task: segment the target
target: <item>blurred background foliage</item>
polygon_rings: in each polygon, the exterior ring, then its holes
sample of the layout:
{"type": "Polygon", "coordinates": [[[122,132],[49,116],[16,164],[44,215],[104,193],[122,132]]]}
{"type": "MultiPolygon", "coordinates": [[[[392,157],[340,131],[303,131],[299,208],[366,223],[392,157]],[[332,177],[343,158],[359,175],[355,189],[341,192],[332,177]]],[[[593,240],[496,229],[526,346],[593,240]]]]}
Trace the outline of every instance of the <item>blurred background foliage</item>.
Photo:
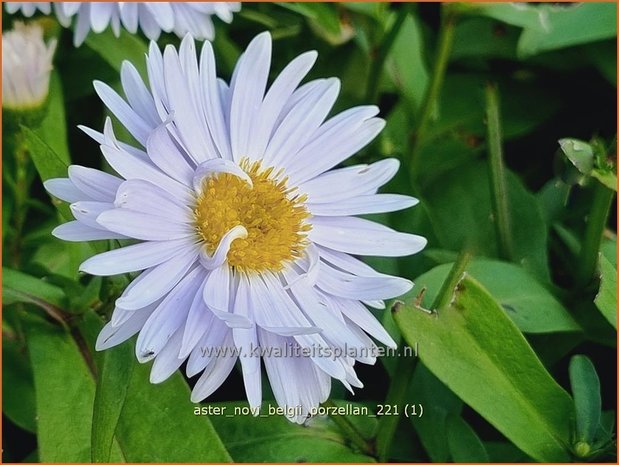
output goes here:
{"type": "MultiPolygon", "coordinates": [[[[417,285],[393,314],[387,310],[376,313],[397,340],[419,347],[419,360],[385,358],[374,366],[359,366],[359,377],[366,385],[353,397],[340,386],[333,386],[333,402],[366,405],[375,412],[378,404],[423,405],[423,416],[388,415],[313,418],[303,427],[279,418],[194,416],[186,381],[180,373],[160,386],[148,384],[148,367],[136,364],[130,343],[103,353],[93,353],[94,339],[126,281],[126,277],[100,278],[77,274],[79,262],[110,244],[71,244],[54,239],[49,232],[69,215],[66,206],[53,205],[40,180],[65,175],[67,163],[105,168],[96,143],[75,128],[79,123],[99,130],[107,113],[92,88],[94,78],[119,88],[119,65],[126,58],[144,72],[145,38],[124,33],[116,39],[110,31],[90,36],[78,50],[71,45],[71,34],[50,18],[37,17],[49,35],[59,38],[46,115],[39,126],[17,128],[10,114],[3,117],[3,461],[118,461],[137,462],[276,461],[291,462],[438,461],[442,462],[615,461],[616,361],[616,5],[612,3],[561,4],[247,3],[229,26],[218,23],[215,45],[219,76],[228,79],[239,54],[255,34],[268,28],[274,37],[273,76],[300,52],[316,48],[320,57],[309,78],[337,76],[343,85],[335,111],[362,104],[377,103],[388,125],[378,139],[346,163],[369,163],[385,157],[398,157],[403,167],[385,191],[412,194],[421,202],[409,211],[380,215],[380,222],[428,237],[427,250],[411,258],[367,260],[380,270],[411,278],[417,285]],[[26,140],[26,153],[14,149],[14,133],[26,140]]],[[[223,406],[246,405],[240,373],[234,373],[208,402],[223,406]]],[[[165,35],[158,45],[179,44],[177,37],[165,35]]],[[[9,29],[14,18],[3,13],[3,29],[9,29]]],[[[117,123],[119,139],[131,140],[117,123]]]]}

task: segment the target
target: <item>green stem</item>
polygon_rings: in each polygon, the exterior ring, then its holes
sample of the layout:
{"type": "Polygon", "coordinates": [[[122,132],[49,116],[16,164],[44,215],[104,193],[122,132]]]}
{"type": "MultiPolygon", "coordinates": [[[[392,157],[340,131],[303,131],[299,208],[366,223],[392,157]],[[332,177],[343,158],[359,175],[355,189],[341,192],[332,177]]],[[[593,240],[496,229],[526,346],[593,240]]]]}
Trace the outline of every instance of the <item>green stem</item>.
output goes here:
{"type": "Polygon", "coordinates": [[[411,140],[412,144],[411,155],[411,172],[415,175],[418,162],[420,144],[423,139],[432,115],[436,107],[442,87],[449,58],[453,42],[456,22],[456,15],[453,8],[448,4],[442,4],[442,14],[436,53],[430,82],[419,111],[417,120],[411,140]]]}
{"type": "Polygon", "coordinates": [[[389,461],[390,455],[390,451],[401,416],[399,415],[403,408],[411,379],[416,365],[416,358],[410,360],[406,357],[400,354],[396,367],[386,398],[385,404],[390,412],[395,412],[395,414],[382,416],[379,421],[376,438],[376,442],[377,454],[379,462],[385,462],[389,461]]]}
{"type": "Polygon", "coordinates": [[[448,275],[447,276],[430,308],[433,310],[438,310],[448,305],[452,298],[453,291],[462,277],[463,274],[471,258],[471,253],[464,249],[459,254],[448,275]]]}
{"type": "MultiPolygon", "coordinates": [[[[365,437],[361,433],[350,421],[347,417],[335,414],[330,416],[331,420],[337,425],[353,444],[357,446],[362,452],[371,455],[373,451],[372,448],[365,437]]],[[[330,399],[328,399],[322,404],[329,409],[337,408],[337,405],[330,399]]]]}
{"type": "Polygon", "coordinates": [[[577,275],[577,282],[580,288],[588,285],[595,275],[603,232],[606,226],[610,209],[613,202],[614,192],[596,180],[593,195],[591,210],[587,218],[585,233],[579,257],[579,267],[577,275]]]}
{"type": "MultiPolygon", "coordinates": [[[[392,411],[402,412],[405,403],[409,385],[416,366],[416,358],[410,360],[400,354],[385,401],[385,405],[390,406],[392,411]]],[[[449,304],[454,290],[462,276],[471,257],[469,251],[463,250],[452,267],[430,308],[434,310],[439,309],[449,304]]],[[[376,436],[377,454],[380,462],[387,462],[390,458],[390,451],[400,419],[399,414],[380,417],[376,436]]]]}
{"type": "Polygon", "coordinates": [[[507,187],[504,162],[503,164],[502,135],[500,115],[499,97],[496,85],[488,84],[485,89],[487,130],[488,157],[490,172],[490,184],[492,199],[493,214],[500,254],[502,258],[510,260],[513,258],[513,241],[511,233],[507,187]]]}
{"type": "Polygon", "coordinates": [[[404,23],[409,11],[408,5],[402,4],[397,14],[394,24],[385,36],[374,57],[369,74],[366,95],[366,101],[373,102],[377,100],[378,94],[379,80],[387,57],[404,23]]]}
{"type": "Polygon", "coordinates": [[[27,150],[23,137],[19,133],[15,139],[15,187],[14,196],[15,208],[13,216],[13,234],[11,246],[11,255],[10,259],[13,267],[19,268],[21,259],[21,254],[23,230],[29,206],[28,202],[28,198],[30,182],[29,170],[30,166],[27,150]]]}

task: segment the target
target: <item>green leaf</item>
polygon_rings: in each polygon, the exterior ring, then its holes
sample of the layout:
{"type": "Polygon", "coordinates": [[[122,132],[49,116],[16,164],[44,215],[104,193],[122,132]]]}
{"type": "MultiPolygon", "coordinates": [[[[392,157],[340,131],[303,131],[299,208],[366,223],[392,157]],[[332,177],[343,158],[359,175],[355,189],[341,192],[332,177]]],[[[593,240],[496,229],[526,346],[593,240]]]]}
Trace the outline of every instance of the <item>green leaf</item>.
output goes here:
{"type": "Polygon", "coordinates": [[[484,5],[476,5],[468,8],[468,12],[485,15],[512,25],[524,28],[518,43],[518,54],[523,58],[543,52],[606,39],[616,36],[616,6],[612,3],[585,3],[576,5],[564,6],[542,4],[538,5],[507,3],[496,3],[484,5]]]}
{"type": "Polygon", "coordinates": [[[533,6],[525,4],[505,3],[491,3],[487,4],[478,4],[464,5],[465,9],[464,12],[483,15],[506,23],[515,26],[539,30],[544,30],[544,20],[545,10],[537,6],[533,6]]]}
{"type": "MultiPolygon", "coordinates": [[[[438,239],[440,248],[456,251],[468,246],[479,255],[494,257],[498,256],[496,236],[492,216],[488,171],[485,163],[471,162],[443,174],[440,181],[426,185],[421,196],[438,239]],[[458,221],[454,221],[453,212],[458,212],[458,221]]],[[[507,170],[507,184],[514,249],[514,261],[521,263],[523,267],[542,281],[549,281],[547,246],[548,235],[539,204],[535,196],[526,189],[518,178],[507,170]]]]}
{"type": "Polygon", "coordinates": [[[617,271],[615,266],[602,254],[599,255],[600,277],[600,288],[594,300],[595,304],[603,315],[614,328],[617,328],[617,271]]]}
{"type": "Polygon", "coordinates": [[[29,153],[42,180],[44,181],[51,178],[66,177],[67,175],[68,164],[60,158],[58,154],[36,133],[27,127],[21,126],[29,152],[29,153]]]}
{"type": "Polygon", "coordinates": [[[92,461],[96,463],[110,463],[110,455],[112,450],[114,435],[125,400],[134,363],[132,350],[130,345],[126,344],[106,351],[103,356],[102,364],[96,386],[94,402],[92,426],[92,461]]]}
{"type": "Polygon", "coordinates": [[[421,28],[416,15],[408,15],[403,24],[400,32],[394,42],[390,53],[390,57],[387,61],[386,69],[394,84],[410,102],[414,109],[419,108],[426,92],[429,80],[429,74],[424,55],[425,51],[421,28]]]}
{"type": "Polygon", "coordinates": [[[554,380],[545,369],[525,339],[491,295],[474,279],[466,275],[458,284],[447,307],[439,309],[438,314],[429,314],[414,305],[396,304],[393,309],[396,322],[409,346],[419,343],[419,355],[424,364],[455,393],[522,450],[538,461],[566,461],[570,457],[565,445],[569,443],[570,427],[573,420],[573,405],[570,397],[554,380]]]}
{"type": "Polygon", "coordinates": [[[617,13],[616,4],[611,2],[607,3],[581,3],[575,6],[561,8],[544,5],[543,16],[543,28],[533,27],[525,28],[519,41],[518,48],[519,55],[525,57],[543,52],[616,37],[616,23],[617,13]]]}
{"type": "Polygon", "coordinates": [[[582,355],[576,355],[571,358],[569,368],[570,383],[574,400],[576,419],[576,440],[584,442],[590,446],[595,439],[600,428],[601,408],[600,382],[594,366],[590,359],[582,355]]]}
{"type": "Polygon", "coordinates": [[[590,174],[594,166],[594,156],[593,147],[588,143],[577,139],[569,138],[559,139],[560,148],[573,165],[578,169],[581,174],[588,175],[590,174]]]}
{"type": "Polygon", "coordinates": [[[520,31],[519,29],[512,27],[501,27],[492,19],[480,17],[473,17],[469,18],[463,18],[456,26],[453,47],[451,53],[451,60],[477,60],[480,58],[498,58],[515,60],[516,56],[516,47],[520,31]]]}
{"type": "MultiPolygon", "coordinates": [[[[190,391],[181,374],[177,372],[161,384],[155,385],[150,383],[150,365],[139,364],[132,358],[124,362],[134,364],[125,400],[115,433],[117,441],[127,462],[229,462],[231,459],[211,423],[207,417],[196,417],[193,413],[195,405],[190,400],[190,391]]],[[[94,346],[95,340],[102,326],[102,322],[96,314],[91,312],[84,315],[84,321],[80,327],[89,346],[94,346]]],[[[134,343],[125,342],[129,352],[134,353],[134,343]]]]}
{"type": "Polygon", "coordinates": [[[490,461],[487,453],[483,444],[473,429],[459,416],[452,415],[447,418],[447,434],[449,449],[453,461],[457,463],[486,463],[490,461]]]}
{"type": "Polygon", "coordinates": [[[209,416],[236,463],[238,462],[374,462],[372,458],[350,449],[337,427],[328,417],[320,416],[314,417],[305,425],[293,424],[281,415],[273,413],[269,414],[269,409],[278,407],[270,403],[263,403],[260,417],[254,417],[246,411],[243,415],[239,409],[235,415],[235,408],[247,408],[247,402],[226,402],[209,405],[226,409],[221,414],[209,416]]]}
{"type": "Polygon", "coordinates": [[[36,411],[35,394],[32,371],[25,346],[14,338],[7,337],[3,330],[2,347],[2,390],[3,394],[2,405],[2,411],[10,420],[21,428],[34,433],[36,432],[36,411]]]}
{"type": "MultiPolygon", "coordinates": [[[[517,265],[496,260],[475,259],[467,267],[467,272],[482,284],[500,304],[505,312],[521,331],[531,333],[571,332],[581,331],[581,328],[559,301],[527,271],[517,265]]],[[[444,264],[436,267],[414,280],[418,288],[427,287],[422,304],[430,305],[451,268],[452,264],[444,264]]]]}
{"type": "MultiPolygon", "coordinates": [[[[34,377],[38,420],[37,429],[37,439],[41,462],[89,462],[91,458],[90,441],[92,422],[92,409],[94,398],[94,381],[80,350],[68,332],[34,317],[24,323],[34,377]]],[[[110,461],[121,461],[122,457],[116,446],[110,461]]]]}
{"type": "Polygon", "coordinates": [[[117,429],[117,438],[128,462],[229,462],[231,459],[208,418],[194,416],[193,412],[195,405],[190,402],[190,391],[182,376],[178,372],[160,385],[151,385],[149,379],[149,365],[135,365],[126,399],[117,429]]]}
{"type": "Polygon", "coordinates": [[[34,304],[42,308],[53,307],[64,308],[67,303],[66,297],[64,291],[60,288],[43,280],[15,270],[3,267],[2,271],[3,277],[3,304],[6,305],[17,302],[30,303],[34,304]]]}
{"type": "Polygon", "coordinates": [[[462,408],[462,401],[439,380],[422,364],[418,364],[409,387],[409,398],[424,406],[424,414],[420,417],[411,417],[411,422],[417,433],[426,451],[433,462],[446,462],[450,461],[446,421],[447,417],[451,415],[460,415],[462,408]]]}
{"type": "MultiPolygon", "coordinates": [[[[22,130],[28,149],[30,156],[41,179],[43,181],[53,178],[63,178],[67,177],[68,169],[68,164],[59,157],[54,150],[33,131],[26,127],[22,126],[22,130]]],[[[52,202],[65,220],[72,220],[73,216],[70,212],[68,204],[52,197],[52,202]]]]}
{"type": "Polygon", "coordinates": [[[71,163],[70,159],[66,127],[63,92],[59,75],[56,71],[52,71],[50,78],[48,108],[45,116],[35,131],[38,136],[49,145],[52,150],[56,153],[60,160],[67,165],[71,163]]]}
{"type": "Polygon", "coordinates": [[[138,35],[130,33],[121,28],[119,37],[115,36],[111,28],[107,28],[103,33],[89,34],[85,42],[87,46],[101,56],[101,58],[116,70],[120,71],[123,61],[128,61],[132,63],[144,79],[147,76],[145,55],[148,53],[148,46],[138,35]]]}

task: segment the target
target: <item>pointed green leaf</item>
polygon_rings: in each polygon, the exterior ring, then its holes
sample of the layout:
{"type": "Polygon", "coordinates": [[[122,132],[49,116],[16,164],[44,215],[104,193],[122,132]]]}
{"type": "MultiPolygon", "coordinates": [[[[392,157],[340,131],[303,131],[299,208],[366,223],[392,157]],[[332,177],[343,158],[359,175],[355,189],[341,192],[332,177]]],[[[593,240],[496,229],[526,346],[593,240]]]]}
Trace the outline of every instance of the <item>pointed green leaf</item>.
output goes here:
{"type": "Polygon", "coordinates": [[[419,354],[424,364],[455,393],[527,454],[540,461],[566,461],[570,457],[566,447],[570,438],[570,428],[574,414],[571,398],[554,380],[545,369],[525,339],[491,295],[473,278],[465,276],[459,283],[448,306],[438,310],[438,314],[429,314],[412,305],[399,303],[394,306],[394,317],[408,345],[419,344],[419,354]]]}

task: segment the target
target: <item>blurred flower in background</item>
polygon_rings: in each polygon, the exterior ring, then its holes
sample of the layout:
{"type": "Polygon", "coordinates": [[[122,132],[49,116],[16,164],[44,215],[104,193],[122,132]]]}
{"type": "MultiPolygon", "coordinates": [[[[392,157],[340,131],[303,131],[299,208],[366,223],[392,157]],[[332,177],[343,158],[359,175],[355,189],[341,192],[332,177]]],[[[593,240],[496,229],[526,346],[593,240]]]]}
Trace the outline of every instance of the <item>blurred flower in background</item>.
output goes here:
{"type": "Polygon", "coordinates": [[[44,184],[50,193],[70,203],[75,220],[55,228],[55,236],[70,241],[105,239],[136,239],[141,242],[91,257],[79,267],[84,272],[104,276],[145,270],[129,285],[118,300],[112,318],[99,335],[97,347],[100,351],[120,344],[139,332],[135,354],[141,363],[154,359],[150,381],[159,383],[173,374],[186,360],[188,377],[203,373],[193,389],[192,400],[199,401],[210,395],[227,377],[238,359],[241,363],[247,397],[254,410],[262,404],[261,365],[263,359],[276,401],[284,408],[296,410],[291,420],[302,423],[313,409],[329,397],[332,376],[349,389],[363,386],[353,369],[356,362],[371,364],[376,362],[376,346],[367,334],[393,348],[396,344],[367,307],[386,308],[383,300],[399,296],[413,288],[409,280],[380,273],[351,255],[404,256],[419,252],[427,243],[423,237],[397,231],[354,215],[404,210],[418,201],[406,195],[377,194],[377,190],[395,175],[400,163],[395,159],[331,170],[372,141],[385,126],[376,106],[357,106],[326,119],[341,91],[337,78],[319,79],[298,86],[317,60],[317,52],[305,52],[288,64],[267,90],[272,48],[270,33],[259,34],[249,45],[236,66],[230,86],[217,79],[211,42],[205,42],[198,61],[193,39],[188,35],[177,50],[170,44],[162,54],[153,42],[147,59],[150,91],[131,64],[126,63],[121,74],[126,101],[107,85],[96,81],[95,87],[101,99],[146,151],[116,141],[109,119],[103,134],[86,129],[99,143],[107,161],[121,177],[79,166],[70,166],[68,179],[51,179],[44,184]],[[204,349],[227,349],[209,356],[204,349]],[[288,356],[268,356],[275,348],[288,356]]]}
{"type": "Polygon", "coordinates": [[[75,24],[74,43],[76,47],[83,43],[90,31],[100,33],[110,27],[117,37],[122,26],[130,33],[135,33],[140,29],[150,40],[156,40],[162,32],[173,32],[181,37],[188,33],[198,40],[214,39],[215,31],[212,19],[213,15],[228,23],[232,21],[233,13],[239,11],[241,6],[239,2],[8,2],[5,9],[10,13],[20,12],[28,18],[38,10],[45,14],[51,14],[53,4],[55,13],[60,23],[66,27],[70,26],[75,16],[75,24]]]}
{"type": "Polygon", "coordinates": [[[3,33],[2,40],[2,104],[4,108],[12,110],[26,110],[35,108],[43,104],[48,94],[50,75],[52,68],[52,61],[57,41],[53,39],[46,44],[43,38],[43,29],[38,25],[34,24],[26,25],[17,21],[13,30],[3,33]]]}

